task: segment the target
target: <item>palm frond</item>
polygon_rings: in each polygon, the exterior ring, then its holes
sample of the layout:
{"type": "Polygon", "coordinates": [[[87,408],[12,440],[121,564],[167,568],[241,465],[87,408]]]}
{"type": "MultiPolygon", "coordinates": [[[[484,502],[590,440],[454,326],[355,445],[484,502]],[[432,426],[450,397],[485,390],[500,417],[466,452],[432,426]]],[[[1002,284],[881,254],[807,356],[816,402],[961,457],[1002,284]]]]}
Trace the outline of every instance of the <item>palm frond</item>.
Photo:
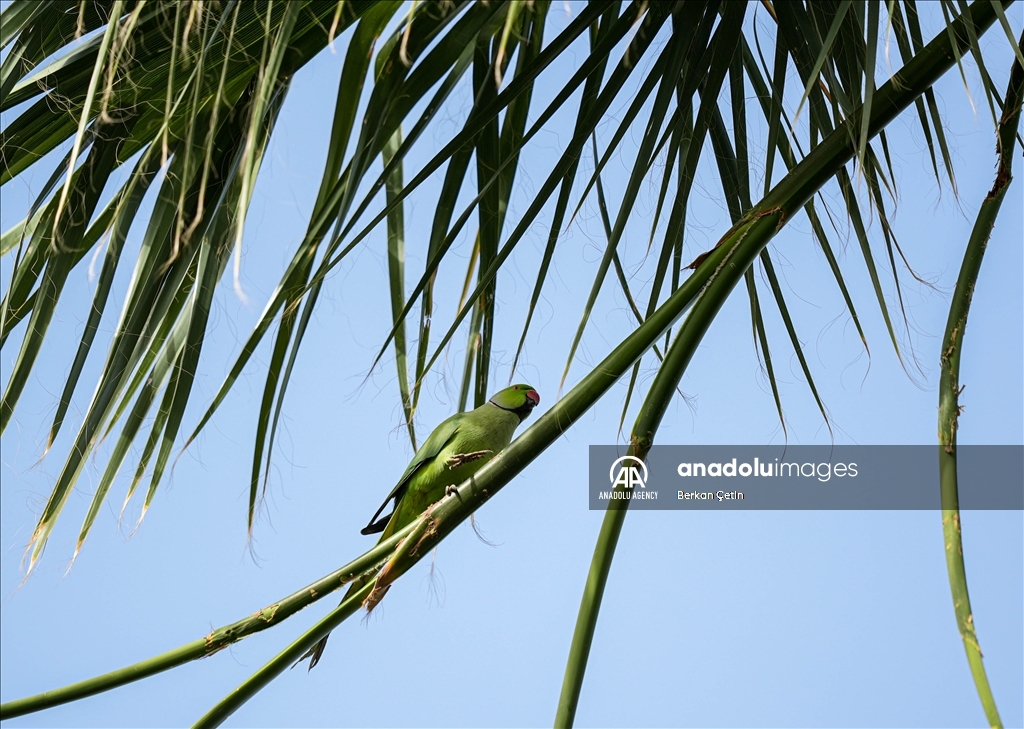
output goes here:
{"type": "MultiPolygon", "coordinates": [[[[205,2],[11,2],[0,15],[0,108],[12,117],[0,134],[0,185],[57,161],[23,218],[0,237],[0,254],[14,257],[0,309],[0,345],[18,348],[0,402],[0,433],[8,427],[37,365],[71,272],[103,244],[105,256],[77,351],[68,366],[45,449],[61,443],[93,348],[107,346],[106,358],[29,544],[29,572],[37,563],[89,457],[106,437],[114,439],[76,542],[77,555],[134,448],[125,505],[150,475],[141,513],[150,508],[181,440],[187,448],[203,432],[263,347],[268,351],[248,484],[247,527],[251,535],[268,483],[291,380],[332,272],[385,228],[391,311],[376,354],[354,368],[369,374],[393,351],[404,425],[416,445],[414,422],[427,378],[439,372],[451,343],[466,336],[458,407],[484,402],[495,378],[504,323],[496,304],[517,250],[537,225],[548,225],[510,375],[520,366],[564,233],[592,203],[598,207],[605,238],[569,341],[560,385],[571,384],[567,394],[471,483],[416,525],[418,537],[393,553],[393,580],[509,481],[630,372],[622,415],[642,396],[631,438],[634,453],[644,456],[698,344],[741,279],[746,285],[753,339],[785,428],[763,303],[766,283],[812,395],[827,424],[829,413],[815,383],[767,245],[783,226],[804,212],[865,348],[868,342],[847,281],[852,266],[835,253],[822,221],[848,218],[890,341],[906,369],[913,360],[897,256],[911,269],[893,229],[890,203],[898,194],[885,126],[911,105],[926,142],[932,173],[956,189],[951,155],[931,85],[968,54],[979,64],[983,102],[1000,121],[1015,97],[1001,98],[985,65],[979,39],[995,22],[1011,27],[1000,2],[941,3],[945,26],[926,46],[916,3],[836,1],[808,3],[630,2],[587,3],[550,39],[550,2],[205,2]],[[192,426],[190,415],[216,287],[230,273],[240,294],[241,247],[256,183],[294,74],[349,28],[321,182],[306,229],[219,387],[192,426]],[[569,380],[600,300],[624,299],[636,327],[573,385],[569,380]],[[731,226],[708,251],[699,252],[686,215],[700,174],[715,170],[731,226]],[[521,162],[559,114],[572,118],[571,135],[556,154],[546,154],[538,188],[522,213],[512,207],[521,162]],[[629,239],[646,188],[658,191],[636,260],[655,269],[648,278],[635,277],[629,239]],[[464,89],[471,95],[452,132],[415,167],[438,120],[464,89]],[[892,27],[902,64],[885,84],[877,83],[880,32],[892,27]],[[404,204],[415,195],[435,201],[428,232],[407,235],[404,204]],[[440,316],[448,301],[436,282],[454,270],[466,284],[450,318],[440,316]],[[142,235],[123,298],[115,284],[132,230],[142,235]],[[619,188],[611,191],[610,163],[622,158],[632,134],[640,137],[619,188]],[[109,341],[97,336],[112,295],[124,301],[109,341]],[[659,362],[653,383],[640,383],[640,359],[653,349],[659,362]],[[552,99],[539,103],[538,83],[555,77],[552,99]],[[838,190],[843,210],[830,210],[824,188],[838,190]],[[462,237],[473,240],[468,264],[459,257],[462,237]],[[882,248],[868,233],[876,216],[882,232],[882,248]],[[588,142],[594,167],[579,169],[588,142]],[[764,6],[772,33],[759,32],[764,6]],[[759,260],[766,280],[753,275],[759,260]]],[[[570,725],[623,512],[610,513],[602,529],[556,723],[570,725]]],[[[355,610],[351,600],[292,645],[207,718],[218,720],[281,671],[293,655],[355,610]]]]}
{"type": "MultiPolygon", "coordinates": [[[[0,311],[1,341],[26,324],[0,406],[0,430],[9,424],[47,334],[68,274],[106,236],[109,240],[94,300],[50,430],[50,445],[61,432],[95,341],[127,235],[152,182],[163,176],[99,382],[31,542],[34,566],[87,458],[105,436],[117,438],[79,536],[79,549],[134,443],[142,444],[127,498],[151,471],[142,513],[149,507],[179,441],[203,347],[213,292],[233,259],[237,282],[244,223],[261,160],[294,72],[351,25],[325,168],[308,229],[222,385],[184,443],[191,443],[209,422],[271,329],[275,329],[256,424],[247,521],[251,530],[268,476],[289,382],[328,275],[385,220],[389,228],[392,327],[370,369],[394,346],[400,394],[410,438],[423,383],[467,318],[472,352],[462,378],[475,404],[486,399],[491,382],[499,273],[558,189],[554,214],[513,366],[519,361],[562,229],[595,191],[609,230],[566,360],[565,382],[611,268],[640,327],[679,289],[687,202],[709,138],[716,153],[726,206],[735,225],[752,209],[745,84],[753,86],[768,128],[764,189],[770,189],[775,153],[812,194],[826,181],[816,174],[797,175],[840,130],[855,147],[856,178],[844,165],[829,172],[836,179],[893,346],[904,356],[856,188],[864,180],[868,204],[880,219],[892,283],[905,325],[895,239],[883,195],[894,192],[887,141],[881,139],[883,164],[869,139],[882,128],[868,129],[880,98],[875,81],[881,16],[879,3],[777,4],[773,69],[757,66],[746,42],[748,6],[732,3],[588,5],[549,43],[543,42],[548,3],[416,4],[404,15],[398,3],[159,4],[121,1],[78,7],[59,3],[13,4],[4,12],[0,44],[12,46],[0,75],[3,109],[22,108],[2,133],[2,181],[11,180],[63,145],[68,149],[25,219],[4,234],[0,248],[17,259],[0,311]],[[664,153],[649,247],[669,210],[644,312],[625,275],[621,249],[636,199],[664,153]],[[507,217],[520,156],[553,115],[568,107],[576,113],[576,128],[525,213],[507,217]],[[420,277],[407,292],[401,213],[404,201],[446,166],[420,277]],[[474,282],[438,340],[434,282],[475,214],[478,224],[474,282]],[[406,183],[403,162],[452,93],[466,82],[474,91],[462,128],[406,183]],[[590,49],[562,89],[531,123],[534,83],[570,45],[590,30],[590,49]],[[600,177],[628,132],[639,126],[643,136],[613,216],[600,177]],[[804,89],[795,107],[807,106],[806,136],[787,120],[785,79],[792,63],[804,89]],[[588,140],[600,146],[594,168],[573,203],[579,156],[588,140]],[[101,205],[99,196],[116,170],[135,164],[111,202],[101,205]],[[628,103],[611,135],[598,134],[598,125],[628,93],[628,103]],[[414,347],[408,340],[407,319],[418,309],[414,347]],[[377,38],[389,32],[373,61],[377,38]]],[[[886,10],[907,69],[925,55],[914,3],[892,4],[886,10]]],[[[913,99],[937,176],[939,157],[952,170],[935,107],[925,88],[913,99]]],[[[953,6],[946,3],[949,48],[980,60],[980,22],[952,19],[953,6]]],[[[867,341],[836,257],[808,199],[805,209],[863,341],[867,341]]],[[[765,253],[761,262],[802,369],[823,412],[770,259],[765,253]]],[[[756,345],[767,364],[771,360],[757,291],[747,279],[756,345]]],[[[994,114],[1003,102],[986,80],[981,91],[994,114]]],[[[985,22],[1007,20],[993,5],[985,22]]]]}

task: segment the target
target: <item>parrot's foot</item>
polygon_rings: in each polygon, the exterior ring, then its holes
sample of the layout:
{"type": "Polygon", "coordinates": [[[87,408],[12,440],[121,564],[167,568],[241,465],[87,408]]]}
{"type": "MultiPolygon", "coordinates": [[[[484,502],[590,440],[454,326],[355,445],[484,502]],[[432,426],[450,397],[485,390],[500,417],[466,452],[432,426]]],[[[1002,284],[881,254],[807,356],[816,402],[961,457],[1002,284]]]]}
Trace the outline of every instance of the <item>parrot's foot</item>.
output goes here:
{"type": "Polygon", "coordinates": [[[447,460],[448,469],[452,470],[467,463],[477,460],[493,452],[492,450],[483,450],[474,452],[462,454],[455,454],[447,460]]]}
{"type": "Polygon", "coordinates": [[[450,485],[445,488],[445,496],[448,497],[453,495],[461,500],[461,495],[458,489],[458,485],[450,485]]]}

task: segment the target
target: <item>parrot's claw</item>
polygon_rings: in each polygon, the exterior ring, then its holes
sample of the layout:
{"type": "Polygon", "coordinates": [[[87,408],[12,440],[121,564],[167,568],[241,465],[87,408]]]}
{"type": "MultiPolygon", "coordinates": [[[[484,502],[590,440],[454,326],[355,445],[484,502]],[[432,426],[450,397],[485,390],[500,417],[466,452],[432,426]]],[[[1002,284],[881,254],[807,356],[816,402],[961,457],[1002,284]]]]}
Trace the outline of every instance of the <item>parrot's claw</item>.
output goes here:
{"type": "Polygon", "coordinates": [[[453,495],[457,497],[461,502],[461,495],[456,485],[450,485],[445,488],[445,496],[448,497],[453,495]]]}
{"type": "Polygon", "coordinates": [[[493,452],[490,450],[482,450],[474,452],[462,454],[456,454],[450,457],[447,461],[448,469],[452,470],[467,463],[477,460],[493,452]]]}

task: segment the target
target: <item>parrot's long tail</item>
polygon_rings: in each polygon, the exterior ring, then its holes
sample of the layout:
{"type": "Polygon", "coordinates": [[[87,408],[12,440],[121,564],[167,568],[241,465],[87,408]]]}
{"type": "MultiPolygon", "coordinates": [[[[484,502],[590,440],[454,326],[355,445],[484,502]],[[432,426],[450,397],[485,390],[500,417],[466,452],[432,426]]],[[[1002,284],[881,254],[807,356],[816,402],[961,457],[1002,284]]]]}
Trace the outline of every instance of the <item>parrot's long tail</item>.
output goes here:
{"type": "MultiPolygon", "coordinates": [[[[292,669],[308,657],[310,662],[307,670],[312,670],[318,663],[324,652],[330,633],[324,637],[293,664],[292,669]]],[[[342,599],[341,603],[345,602],[372,581],[378,579],[376,574],[363,576],[352,583],[342,599]]],[[[395,521],[393,512],[389,518],[390,520],[384,528],[378,543],[387,539],[393,534],[397,525],[395,521]]],[[[368,610],[372,610],[383,597],[388,588],[386,587],[375,596],[368,596],[367,601],[374,597],[372,604],[367,605],[368,610]]]]}
{"type": "MultiPolygon", "coordinates": [[[[330,633],[329,633],[304,654],[293,664],[292,668],[308,658],[310,659],[309,665],[307,671],[312,670],[320,660],[325,649],[330,633]]],[[[346,592],[341,602],[342,604],[367,584],[370,578],[364,577],[354,582],[346,592]]]]}
{"type": "Polygon", "coordinates": [[[329,636],[329,634],[323,638],[300,659],[300,663],[307,655],[310,659],[308,667],[308,671],[317,665],[326,647],[329,636]]]}

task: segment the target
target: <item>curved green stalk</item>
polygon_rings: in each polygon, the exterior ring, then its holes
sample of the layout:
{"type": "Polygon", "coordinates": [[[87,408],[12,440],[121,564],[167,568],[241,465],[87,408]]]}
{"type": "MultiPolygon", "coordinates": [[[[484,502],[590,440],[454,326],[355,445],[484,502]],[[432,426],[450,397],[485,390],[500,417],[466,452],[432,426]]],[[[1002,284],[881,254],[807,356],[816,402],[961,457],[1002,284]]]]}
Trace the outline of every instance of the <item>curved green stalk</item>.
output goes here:
{"type": "MultiPolygon", "coordinates": [[[[958,494],[956,436],[960,411],[958,397],[962,389],[959,380],[960,362],[963,338],[972,297],[989,237],[1011,179],[1012,154],[1021,110],[1022,92],[1024,88],[1024,67],[1015,59],[1007,91],[1003,115],[998,128],[998,144],[999,158],[994,185],[982,203],[967,245],[950,308],[940,356],[939,411],[938,433],[939,441],[939,466],[944,544],[948,574],[957,624],[963,642],[973,679],[989,725],[993,727],[1003,727],[987,677],[973,619],[964,563],[958,494]]],[[[1024,49],[1024,34],[1019,44],[1024,49]]]]}
{"type": "MultiPolygon", "coordinates": [[[[63,687],[0,705],[0,721],[54,707],[116,688],[198,659],[207,657],[244,638],[273,626],[360,576],[378,567],[390,554],[394,548],[412,529],[412,524],[344,566],[290,595],[238,621],[214,630],[204,637],[157,656],[105,674],[63,687]]],[[[335,610],[327,618],[337,615],[335,610]]]]}
{"type": "MultiPolygon", "coordinates": [[[[628,454],[644,460],[653,444],[653,439],[682,376],[705,333],[746,268],[723,261],[682,326],[657,373],[633,428],[628,454]]],[[[587,582],[574,635],[555,722],[555,727],[572,725],[601,600],[617,542],[628,508],[629,500],[619,500],[609,509],[603,522],[587,582]]],[[[782,220],[777,212],[772,212],[736,234],[729,250],[734,251],[751,238],[767,242],[774,234],[782,220]]]]}
{"type": "MultiPolygon", "coordinates": [[[[652,445],[654,436],[684,372],[703,337],[723,304],[752,261],[745,258],[752,252],[754,256],[769,242],[784,222],[781,211],[777,209],[766,212],[737,231],[717,249],[729,251],[719,263],[665,356],[639,413],[633,429],[627,454],[645,460],[652,445]]],[[[554,723],[554,727],[572,727],[605,586],[628,507],[629,500],[618,500],[606,512],[595,548],[573,637],[554,723]]]]}

